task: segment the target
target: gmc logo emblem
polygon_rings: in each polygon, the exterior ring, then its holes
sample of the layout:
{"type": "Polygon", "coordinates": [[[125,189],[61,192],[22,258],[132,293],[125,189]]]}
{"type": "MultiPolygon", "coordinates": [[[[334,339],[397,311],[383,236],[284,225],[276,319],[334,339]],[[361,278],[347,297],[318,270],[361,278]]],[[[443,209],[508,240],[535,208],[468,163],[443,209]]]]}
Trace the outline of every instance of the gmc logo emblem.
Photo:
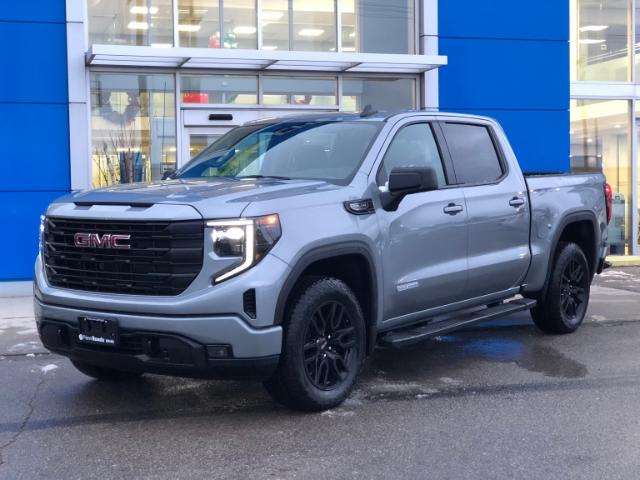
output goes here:
{"type": "Polygon", "coordinates": [[[112,234],[84,233],[80,232],[75,234],[74,235],[74,246],[81,248],[91,248],[114,249],[130,249],[131,245],[127,243],[130,239],[131,235],[112,234]]]}

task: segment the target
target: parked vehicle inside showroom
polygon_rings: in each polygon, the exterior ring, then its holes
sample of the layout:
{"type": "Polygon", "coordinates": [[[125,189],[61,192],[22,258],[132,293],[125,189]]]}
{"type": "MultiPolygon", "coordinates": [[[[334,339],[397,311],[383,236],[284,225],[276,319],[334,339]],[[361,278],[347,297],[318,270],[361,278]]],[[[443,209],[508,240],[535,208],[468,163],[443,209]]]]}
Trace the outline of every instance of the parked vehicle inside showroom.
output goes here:
{"type": "Polygon", "coordinates": [[[150,373],[206,378],[250,378],[262,381],[274,399],[294,409],[312,411],[335,407],[349,395],[366,357],[379,345],[400,347],[476,323],[529,309],[538,328],[554,335],[576,331],[585,318],[591,281],[604,268],[607,251],[607,226],[611,216],[611,191],[602,175],[523,174],[502,128],[493,120],[477,116],[416,111],[403,113],[319,114],[255,121],[230,131],[163,182],[122,185],[67,195],[52,203],[43,217],[40,254],[35,267],[35,309],[39,333],[46,348],[68,357],[80,371],[98,379],[122,379],[150,373]]]}

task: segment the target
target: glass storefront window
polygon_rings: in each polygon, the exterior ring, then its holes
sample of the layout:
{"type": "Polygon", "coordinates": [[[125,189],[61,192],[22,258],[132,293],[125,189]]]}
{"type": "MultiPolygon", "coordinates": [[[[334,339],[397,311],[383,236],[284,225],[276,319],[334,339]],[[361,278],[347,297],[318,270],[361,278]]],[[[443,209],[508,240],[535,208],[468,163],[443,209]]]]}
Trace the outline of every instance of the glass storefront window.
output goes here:
{"type": "Polygon", "coordinates": [[[219,0],[178,0],[178,22],[179,44],[181,47],[204,48],[222,48],[220,17],[219,0]]]}
{"type": "Polygon", "coordinates": [[[338,51],[337,39],[340,34],[343,52],[390,53],[413,54],[416,50],[415,11],[413,0],[293,0],[174,0],[87,0],[90,43],[102,44],[171,47],[174,43],[174,27],[177,31],[179,46],[190,48],[225,48],[258,49],[258,27],[262,30],[262,49],[331,52],[338,51]],[[177,8],[177,20],[172,19],[174,2],[177,8]],[[341,31],[337,32],[339,14],[342,24],[341,31]],[[259,2],[261,25],[257,24],[259,2]],[[336,4],[340,4],[340,12],[336,11],[336,4]]]}
{"type": "Polygon", "coordinates": [[[245,75],[247,76],[222,75],[181,75],[182,102],[186,104],[257,104],[257,89],[258,81],[257,76],[245,75]]]}
{"type": "Polygon", "coordinates": [[[224,10],[224,28],[225,38],[229,36],[232,46],[229,48],[252,49],[257,49],[256,0],[223,0],[224,10]]]}
{"type": "Polygon", "coordinates": [[[292,42],[291,49],[299,51],[336,51],[336,21],[335,0],[291,0],[292,4],[292,42]]]}
{"type": "Polygon", "coordinates": [[[296,105],[333,106],[337,104],[337,79],[334,77],[297,77],[275,76],[265,76],[263,79],[263,103],[269,105],[276,105],[291,104],[296,105]]]}
{"type": "Polygon", "coordinates": [[[100,187],[118,183],[158,180],[166,170],[176,168],[176,126],[175,87],[173,75],[104,73],[92,72],[91,77],[91,99],[92,169],[93,187],[100,187]]]}
{"type": "Polygon", "coordinates": [[[625,82],[630,81],[629,16],[629,0],[574,0],[575,6],[572,10],[572,22],[571,73],[573,81],[604,81],[625,82]]]}
{"type": "Polygon", "coordinates": [[[173,13],[172,0],[93,0],[87,2],[89,34],[90,44],[127,45],[169,47],[173,46],[173,13]]]}
{"type": "Polygon", "coordinates": [[[390,53],[413,54],[415,50],[414,45],[415,34],[414,21],[415,17],[413,0],[342,0],[341,4],[342,38],[342,52],[390,53]],[[385,32],[384,36],[379,32],[385,32]]]}
{"type": "Polygon", "coordinates": [[[411,109],[416,108],[416,83],[414,78],[391,78],[381,77],[379,78],[343,78],[343,110],[352,112],[361,111],[368,105],[375,110],[383,110],[392,111],[402,109],[411,109]]]}
{"type": "Polygon", "coordinates": [[[289,35],[289,0],[262,0],[261,22],[262,34],[263,38],[262,43],[262,50],[290,50],[289,35]]]}
{"type": "Polygon", "coordinates": [[[630,252],[629,247],[630,222],[632,203],[631,189],[630,142],[631,135],[630,112],[630,102],[625,100],[571,100],[571,173],[603,172],[612,188],[614,196],[612,218],[609,228],[609,240],[612,255],[623,255],[630,252]]]}

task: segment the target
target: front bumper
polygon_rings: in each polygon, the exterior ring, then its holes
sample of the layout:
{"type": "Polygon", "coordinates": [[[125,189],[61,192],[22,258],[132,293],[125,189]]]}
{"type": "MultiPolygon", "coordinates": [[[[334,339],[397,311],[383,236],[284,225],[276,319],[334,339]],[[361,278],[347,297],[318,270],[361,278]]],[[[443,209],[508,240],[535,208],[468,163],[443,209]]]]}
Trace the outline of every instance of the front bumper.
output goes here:
{"type": "Polygon", "coordinates": [[[242,318],[233,315],[207,316],[194,316],[146,315],[75,308],[48,304],[36,298],[33,303],[39,333],[44,346],[54,352],[81,362],[129,371],[143,372],[201,378],[241,378],[264,379],[269,377],[277,367],[282,341],[282,328],[278,326],[263,328],[251,328],[242,318]],[[117,320],[121,333],[121,343],[116,347],[95,346],[80,343],[77,339],[78,318],[84,316],[117,320]],[[223,346],[228,350],[228,358],[213,358],[208,347],[223,346]]]}

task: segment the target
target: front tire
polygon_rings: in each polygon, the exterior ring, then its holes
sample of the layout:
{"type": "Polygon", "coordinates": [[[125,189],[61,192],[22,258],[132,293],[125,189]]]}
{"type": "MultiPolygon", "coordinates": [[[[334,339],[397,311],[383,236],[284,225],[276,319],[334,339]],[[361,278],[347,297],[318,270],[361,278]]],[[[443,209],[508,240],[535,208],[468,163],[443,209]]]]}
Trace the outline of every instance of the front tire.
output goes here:
{"type": "Polygon", "coordinates": [[[103,367],[93,365],[82,362],[71,360],[74,367],[82,373],[97,380],[110,381],[116,381],[132,379],[139,377],[142,375],[141,373],[124,371],[103,367]]]}
{"type": "Polygon", "coordinates": [[[295,290],[284,321],[283,348],[278,369],[271,379],[265,382],[266,389],[275,400],[292,409],[303,411],[320,411],[338,406],[346,399],[354,385],[364,359],[366,330],[361,308],[353,292],[343,281],[329,277],[306,277],[295,290]]]}
{"type": "Polygon", "coordinates": [[[550,278],[545,292],[537,298],[538,304],[531,312],[534,322],[543,332],[551,334],[565,334],[574,332],[582,323],[586,314],[590,293],[591,276],[589,265],[581,248],[576,243],[561,242],[558,247],[550,278]]]}

